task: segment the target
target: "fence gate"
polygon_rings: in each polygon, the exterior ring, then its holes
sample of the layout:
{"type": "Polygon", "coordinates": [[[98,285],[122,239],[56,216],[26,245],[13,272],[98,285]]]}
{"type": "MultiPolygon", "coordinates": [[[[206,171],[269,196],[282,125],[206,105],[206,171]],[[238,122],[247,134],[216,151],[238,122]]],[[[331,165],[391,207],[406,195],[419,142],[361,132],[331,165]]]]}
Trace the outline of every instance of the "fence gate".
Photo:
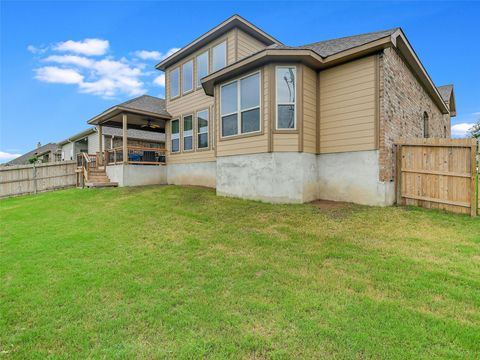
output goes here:
{"type": "Polygon", "coordinates": [[[452,212],[469,214],[473,216],[477,216],[477,163],[476,159],[477,147],[475,139],[400,139],[396,144],[396,194],[397,204],[404,205],[411,205],[429,208],[443,209],[452,212]]]}

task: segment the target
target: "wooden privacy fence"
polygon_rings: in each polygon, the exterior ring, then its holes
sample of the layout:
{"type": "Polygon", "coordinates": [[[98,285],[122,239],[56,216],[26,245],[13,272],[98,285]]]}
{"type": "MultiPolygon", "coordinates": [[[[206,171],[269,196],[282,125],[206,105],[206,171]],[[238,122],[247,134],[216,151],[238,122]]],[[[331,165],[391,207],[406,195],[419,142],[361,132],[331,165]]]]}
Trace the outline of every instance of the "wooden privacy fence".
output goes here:
{"type": "Polygon", "coordinates": [[[0,167],[0,198],[5,197],[46,191],[71,187],[76,185],[76,172],[75,174],[76,165],[76,161],[65,161],[63,162],[56,162],[44,164],[24,165],[8,166],[0,167]]]}
{"type": "Polygon", "coordinates": [[[418,206],[428,208],[442,209],[453,212],[469,214],[473,216],[477,216],[477,170],[476,159],[477,147],[475,139],[401,139],[396,142],[396,192],[397,204],[418,206]]]}

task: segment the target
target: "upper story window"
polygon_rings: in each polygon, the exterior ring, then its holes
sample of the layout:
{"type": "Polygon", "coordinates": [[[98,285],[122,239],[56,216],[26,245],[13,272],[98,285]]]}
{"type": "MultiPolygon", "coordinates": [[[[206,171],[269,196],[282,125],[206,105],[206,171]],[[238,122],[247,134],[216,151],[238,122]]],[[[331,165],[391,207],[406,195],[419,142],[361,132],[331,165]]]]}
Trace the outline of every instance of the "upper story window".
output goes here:
{"type": "Polygon", "coordinates": [[[226,41],[223,42],[213,47],[212,54],[212,58],[213,62],[212,65],[213,71],[216,71],[226,66],[226,50],[227,44],[226,46],[226,41]]]}
{"type": "Polygon", "coordinates": [[[424,138],[428,138],[429,136],[429,117],[427,113],[428,112],[424,112],[423,117],[423,136],[424,138]]]}
{"type": "Polygon", "coordinates": [[[277,129],[296,129],[296,113],[295,109],[296,101],[296,67],[276,67],[276,98],[277,106],[276,104],[277,120],[277,129]]]}
{"type": "Polygon", "coordinates": [[[171,151],[172,153],[179,152],[180,149],[179,144],[179,120],[177,119],[171,121],[171,151]]]}
{"type": "Polygon", "coordinates": [[[197,64],[197,75],[196,82],[197,88],[201,87],[201,79],[209,74],[209,52],[207,51],[203,53],[197,56],[196,60],[197,64]]]}
{"type": "Polygon", "coordinates": [[[184,151],[188,151],[193,149],[193,125],[192,120],[193,116],[192,115],[188,115],[183,118],[183,149],[184,151]]]}
{"type": "Polygon", "coordinates": [[[260,73],[257,72],[234,81],[221,87],[220,101],[221,105],[221,131],[222,137],[226,137],[241,134],[256,132],[260,130],[260,73]]]}
{"type": "Polygon", "coordinates": [[[180,95],[179,91],[180,85],[179,72],[179,68],[174,68],[170,73],[170,85],[169,83],[170,91],[170,97],[171,99],[179,96],[180,95]]]}
{"type": "Polygon", "coordinates": [[[198,148],[208,148],[209,144],[208,145],[209,116],[209,112],[208,110],[205,110],[197,112],[197,132],[198,136],[197,145],[198,148]]]}
{"type": "Polygon", "coordinates": [[[192,90],[193,90],[193,60],[191,60],[183,64],[183,92],[184,94],[192,90]]]}

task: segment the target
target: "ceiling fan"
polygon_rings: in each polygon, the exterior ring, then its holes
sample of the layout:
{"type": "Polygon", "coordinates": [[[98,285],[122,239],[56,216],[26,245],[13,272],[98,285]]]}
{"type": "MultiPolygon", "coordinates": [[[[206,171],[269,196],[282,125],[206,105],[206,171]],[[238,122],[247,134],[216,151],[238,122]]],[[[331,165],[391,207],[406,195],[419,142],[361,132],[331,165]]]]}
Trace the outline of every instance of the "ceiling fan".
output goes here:
{"type": "Polygon", "coordinates": [[[151,119],[144,119],[147,120],[147,124],[143,124],[142,123],[141,128],[148,128],[157,129],[161,128],[160,125],[154,123],[153,124],[151,119]]]}

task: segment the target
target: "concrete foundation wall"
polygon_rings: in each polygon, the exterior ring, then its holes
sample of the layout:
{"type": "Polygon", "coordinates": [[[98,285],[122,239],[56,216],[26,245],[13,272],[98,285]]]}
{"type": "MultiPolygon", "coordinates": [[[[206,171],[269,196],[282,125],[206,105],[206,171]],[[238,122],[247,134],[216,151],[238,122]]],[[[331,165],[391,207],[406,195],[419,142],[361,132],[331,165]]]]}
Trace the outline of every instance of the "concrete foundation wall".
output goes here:
{"type": "Polygon", "coordinates": [[[112,165],[106,166],[106,172],[111,182],[118,182],[119,187],[128,186],[155,185],[167,184],[167,171],[166,166],[150,165],[145,165],[121,164],[119,165],[112,165]]]}
{"type": "Polygon", "coordinates": [[[167,164],[167,180],[168,184],[179,185],[190,185],[203,186],[212,188],[216,188],[216,175],[217,167],[216,162],[200,162],[196,163],[167,164]]]}
{"type": "Polygon", "coordinates": [[[247,199],[259,200],[277,203],[300,203],[310,201],[318,198],[318,189],[316,155],[304,153],[284,152],[268,153],[221,157],[217,157],[217,195],[239,197],[247,199]]]}
{"type": "Polygon", "coordinates": [[[326,154],[318,155],[318,174],[319,198],[329,200],[350,202],[368,205],[386,206],[394,204],[395,199],[395,189],[394,182],[386,182],[380,181],[378,176],[380,168],[379,161],[379,150],[366,151],[326,154]]]}

